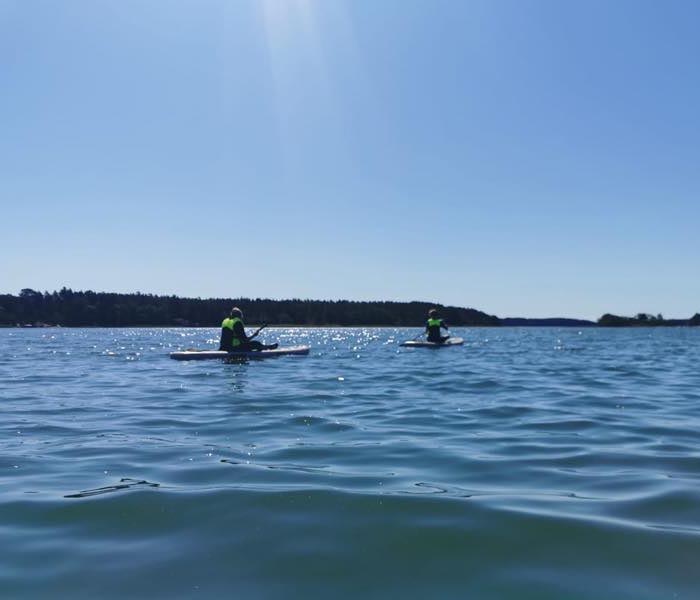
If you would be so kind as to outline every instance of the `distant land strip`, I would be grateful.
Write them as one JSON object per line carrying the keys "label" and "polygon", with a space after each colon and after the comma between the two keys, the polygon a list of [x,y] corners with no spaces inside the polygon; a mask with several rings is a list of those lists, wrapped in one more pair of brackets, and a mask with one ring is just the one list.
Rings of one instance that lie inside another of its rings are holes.
{"label": "distant land strip", "polygon": [[0,326],[65,326],[69,327],[102,326],[109,327],[132,326],[194,326],[211,327],[218,326],[234,305],[243,309],[247,323],[287,326],[374,326],[423,327],[429,308],[439,308],[441,317],[451,326],[536,326],[581,327],[605,326],[614,327],[643,326],[700,326],[700,312],[689,319],[665,319],[660,315],[638,314],[634,317],[622,317],[605,313],[597,322],[579,319],[557,318],[534,319],[522,318],[500,318],[475,309],[418,301],[409,302],[288,299],[284,300],[240,298],[183,298],[176,296],[162,296],[138,292],[129,294],[87,291],[75,291],[64,287],[60,291],[40,292],[26,287],[17,296],[10,294],[0,295]]}

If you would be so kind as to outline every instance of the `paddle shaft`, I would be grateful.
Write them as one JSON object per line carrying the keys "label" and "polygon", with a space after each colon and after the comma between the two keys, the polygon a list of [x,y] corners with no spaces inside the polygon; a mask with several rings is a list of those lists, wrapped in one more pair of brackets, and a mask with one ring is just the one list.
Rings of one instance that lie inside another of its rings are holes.
{"label": "paddle shaft", "polygon": [[266,322],[265,324],[261,325],[252,335],[248,336],[248,339],[252,339],[256,337],[261,331],[267,327],[267,326]]}

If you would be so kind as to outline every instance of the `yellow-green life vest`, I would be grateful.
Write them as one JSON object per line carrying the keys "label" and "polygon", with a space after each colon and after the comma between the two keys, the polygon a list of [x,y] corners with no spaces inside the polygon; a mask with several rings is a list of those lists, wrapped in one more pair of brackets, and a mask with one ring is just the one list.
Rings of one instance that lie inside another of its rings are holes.
{"label": "yellow-green life vest", "polygon": [[221,324],[222,329],[230,329],[233,334],[231,345],[235,347],[236,346],[241,345],[242,341],[235,336],[235,332],[234,327],[237,322],[243,323],[241,319],[237,317],[232,318],[228,317],[223,320],[222,325]]}

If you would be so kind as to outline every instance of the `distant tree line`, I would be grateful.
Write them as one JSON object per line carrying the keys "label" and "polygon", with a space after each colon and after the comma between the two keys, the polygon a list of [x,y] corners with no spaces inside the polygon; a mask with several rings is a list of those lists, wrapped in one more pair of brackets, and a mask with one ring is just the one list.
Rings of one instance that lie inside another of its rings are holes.
{"label": "distant tree line", "polygon": [[246,322],[252,324],[320,326],[327,325],[350,326],[419,326],[425,324],[428,309],[438,307],[442,316],[450,325],[461,326],[477,325],[488,326],[499,326],[499,318],[474,309],[419,302],[380,302],[303,300],[299,299],[282,300],[239,298],[218,298],[214,299],[186,298],[137,293],[127,294],[72,290],[64,287],[60,291],[42,292],[27,288],[22,290],[19,295],[0,295],[0,326],[28,325],[99,326],[218,326],[234,305],[244,310]]}
{"label": "distant tree line", "polygon": [[[254,324],[316,326],[332,325],[347,326],[423,326],[429,308],[439,307],[442,317],[452,326],[593,326],[594,322],[576,319],[541,319],[499,318],[474,309],[419,302],[369,302],[341,300],[336,301],[291,299],[285,300],[238,298],[221,298],[207,299],[137,293],[127,294],[72,290],[64,287],[59,291],[41,292],[26,288],[17,295],[0,295],[0,326],[32,325],[93,326],[218,326],[234,305],[244,310],[247,323]],[[611,327],[700,325],[700,312],[689,319],[664,319],[661,314],[638,313],[635,317],[629,317],[606,314],[597,320],[597,325]]]}
{"label": "distant tree line", "polygon": [[619,316],[607,313],[602,316],[598,319],[598,325],[608,327],[653,326],[700,326],[700,313],[697,313],[689,319],[664,319],[662,314],[655,315],[644,313],[639,313],[634,317]]}
{"label": "distant tree line", "polygon": [[522,327],[540,327],[544,326],[549,327],[592,327],[597,326],[595,322],[583,319],[561,318],[499,318],[501,326]]}

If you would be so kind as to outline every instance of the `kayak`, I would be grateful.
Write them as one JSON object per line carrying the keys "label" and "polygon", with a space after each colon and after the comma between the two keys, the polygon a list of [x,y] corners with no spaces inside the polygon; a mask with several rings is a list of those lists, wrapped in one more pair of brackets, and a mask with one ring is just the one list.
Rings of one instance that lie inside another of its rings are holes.
{"label": "kayak", "polygon": [[410,347],[417,348],[415,347],[438,348],[461,345],[464,343],[464,339],[460,337],[451,337],[442,343],[431,342],[424,340],[411,340],[402,342],[400,345],[406,347]]}
{"label": "kayak", "polygon": [[287,355],[305,355],[309,353],[311,347],[300,345],[298,346],[282,347],[274,349],[256,351],[232,352],[208,350],[191,350],[179,351],[170,353],[170,358],[177,360],[198,360],[213,359],[266,358],[277,357]]}

